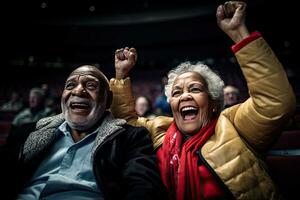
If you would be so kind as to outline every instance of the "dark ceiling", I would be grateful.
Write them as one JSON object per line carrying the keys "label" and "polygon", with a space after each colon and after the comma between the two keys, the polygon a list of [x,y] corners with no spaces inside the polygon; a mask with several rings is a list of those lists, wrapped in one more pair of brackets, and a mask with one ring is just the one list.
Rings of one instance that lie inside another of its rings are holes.
{"label": "dark ceiling", "polygon": [[[38,63],[39,67],[49,66],[54,67],[68,66],[79,63],[98,63],[102,64],[112,63],[114,50],[121,47],[128,46],[135,46],[139,53],[139,62],[143,68],[155,68],[159,69],[163,66],[168,66],[183,60],[193,60],[220,59],[224,57],[230,57],[231,53],[229,48],[232,43],[218,28],[215,19],[216,6],[224,1],[196,0],[165,0],[97,1],[93,0],[77,1],[23,1],[11,1],[2,5],[5,23],[3,24],[4,36],[2,36],[5,52],[5,63],[13,68],[21,65],[25,67],[33,63]],[[299,37],[295,27],[299,23],[295,21],[296,10],[294,1],[264,1],[254,0],[248,2],[247,24],[251,30],[259,30],[279,54],[294,52]]]}

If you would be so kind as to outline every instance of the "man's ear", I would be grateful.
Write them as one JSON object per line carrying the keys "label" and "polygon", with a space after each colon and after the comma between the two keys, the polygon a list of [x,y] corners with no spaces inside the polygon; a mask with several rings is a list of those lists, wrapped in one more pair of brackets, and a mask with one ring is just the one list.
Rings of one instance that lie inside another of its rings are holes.
{"label": "man's ear", "polygon": [[111,103],[112,105],[113,94],[111,90],[108,90],[107,92],[107,96],[106,109],[110,109]]}

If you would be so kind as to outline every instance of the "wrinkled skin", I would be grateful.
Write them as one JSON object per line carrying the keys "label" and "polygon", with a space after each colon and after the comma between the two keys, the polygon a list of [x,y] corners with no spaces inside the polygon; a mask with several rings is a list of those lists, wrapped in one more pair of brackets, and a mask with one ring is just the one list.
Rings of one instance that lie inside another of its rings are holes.
{"label": "wrinkled skin", "polygon": [[173,114],[174,119],[179,130],[184,134],[189,135],[193,135],[197,133],[202,127],[209,123],[211,119],[213,107],[208,93],[206,84],[202,76],[195,72],[187,72],[178,76],[175,80],[173,84],[170,100],[170,103]]}
{"label": "wrinkled skin", "polygon": [[92,129],[97,123],[103,115],[105,111],[110,105],[108,95],[108,86],[107,80],[100,70],[95,67],[91,66],[81,66],[72,72],[66,81],[64,90],[62,96],[61,103],[62,111],[67,122],[69,126],[73,129],[81,131],[86,131]]}

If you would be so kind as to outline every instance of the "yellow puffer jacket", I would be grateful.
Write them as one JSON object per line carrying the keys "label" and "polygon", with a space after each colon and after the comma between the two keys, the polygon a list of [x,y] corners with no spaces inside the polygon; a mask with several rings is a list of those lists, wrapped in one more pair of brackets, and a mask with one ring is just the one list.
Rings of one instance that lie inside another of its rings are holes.
{"label": "yellow puffer jacket", "polygon": [[[262,36],[246,45],[235,54],[248,85],[250,98],[243,103],[229,108],[225,110],[220,114],[215,130],[215,134],[209,138],[202,148],[200,157],[204,158],[204,160],[217,175],[231,192],[236,199],[279,199],[279,196],[272,181],[266,171],[263,162],[259,159],[259,155],[267,150],[278,137],[282,127],[295,108],[295,96],[282,66]],[[124,118],[130,123],[134,125],[144,126],[150,131],[153,141],[154,147],[157,148],[162,144],[165,133],[173,119],[166,117],[157,117],[151,120],[144,118],[138,118],[134,111],[134,103],[131,89],[130,78],[123,80],[117,80],[113,79],[109,82],[114,95],[113,103],[111,110],[116,117]]]}

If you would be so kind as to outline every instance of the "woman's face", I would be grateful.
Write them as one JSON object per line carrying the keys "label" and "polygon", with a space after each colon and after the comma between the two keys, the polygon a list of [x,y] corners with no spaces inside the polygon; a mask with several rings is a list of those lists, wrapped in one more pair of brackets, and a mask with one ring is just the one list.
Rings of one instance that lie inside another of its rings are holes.
{"label": "woman's face", "polygon": [[204,126],[209,122],[212,114],[212,107],[210,99],[207,91],[207,87],[205,82],[202,76],[195,72],[186,72],[186,73],[179,75],[175,80],[173,84],[171,93],[170,102],[171,108],[173,113],[174,119],[179,130],[183,133],[188,135],[192,135],[196,133]]}
{"label": "woman's face", "polygon": [[135,108],[136,111],[139,116],[143,117],[145,114],[149,109],[149,104],[146,98],[141,96],[142,97],[140,97],[136,99]]}

